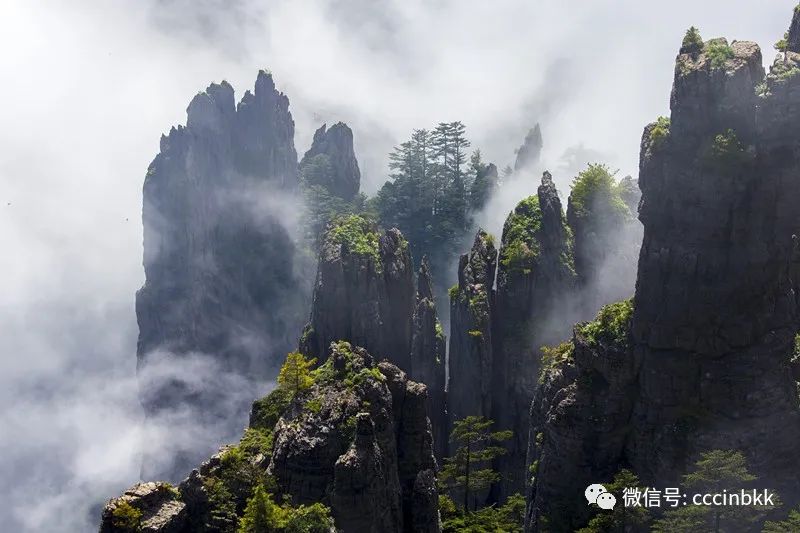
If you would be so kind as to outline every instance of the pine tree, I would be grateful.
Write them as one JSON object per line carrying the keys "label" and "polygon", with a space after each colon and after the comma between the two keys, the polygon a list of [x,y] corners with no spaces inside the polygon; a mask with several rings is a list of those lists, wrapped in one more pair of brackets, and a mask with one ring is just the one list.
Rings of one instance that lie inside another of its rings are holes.
{"label": "pine tree", "polygon": [[278,379],[279,386],[294,395],[307,389],[313,384],[314,380],[311,370],[317,359],[306,359],[304,355],[298,352],[292,352],[287,355],[286,360],[279,372]]}
{"label": "pine tree", "polygon": [[255,489],[252,498],[248,501],[243,515],[239,525],[238,533],[270,533],[276,529],[272,526],[276,523],[276,506],[262,486],[258,485]]}
{"label": "pine tree", "polygon": [[455,422],[451,437],[451,442],[460,444],[452,457],[445,458],[444,466],[440,474],[441,482],[446,489],[463,491],[463,500],[464,510],[468,512],[470,499],[475,492],[488,488],[501,479],[500,474],[488,466],[495,459],[508,451],[499,444],[513,437],[513,431],[490,431],[494,421],[481,416],[469,416],[461,420]]}

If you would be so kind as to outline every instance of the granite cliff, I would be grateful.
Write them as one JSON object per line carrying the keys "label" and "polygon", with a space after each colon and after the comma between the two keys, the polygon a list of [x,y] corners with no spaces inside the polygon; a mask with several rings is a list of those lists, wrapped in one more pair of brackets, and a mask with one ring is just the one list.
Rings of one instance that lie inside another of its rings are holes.
{"label": "granite cliff", "polygon": [[[247,91],[237,105],[229,83],[213,84],[193,98],[187,110],[187,126],[174,128],[161,139],[161,150],[148,169],[143,191],[144,263],[146,281],[137,294],[136,308],[139,332],[137,351],[141,398],[147,416],[153,418],[191,408],[208,423],[209,433],[224,432],[225,420],[247,410],[228,379],[210,379],[199,389],[185,369],[198,361],[215,376],[230,375],[248,384],[271,376],[295,341],[310,290],[302,280],[303,265],[292,237],[283,220],[286,215],[281,206],[297,202],[298,167],[293,138],[294,126],[287,97],[276,90],[271,74],[260,71],[253,92]],[[179,443],[176,463],[158,464],[145,458],[144,475],[175,478],[198,460],[195,443]],[[222,434],[207,434],[209,443],[218,442]]]}
{"label": "granite cliff", "polygon": [[[575,497],[590,483],[610,478],[623,466],[634,470],[645,483],[675,484],[700,453],[713,449],[737,449],[743,452],[755,476],[779,492],[785,504],[794,505],[800,496],[793,465],[800,441],[800,413],[792,361],[798,318],[796,291],[797,235],[800,213],[795,199],[800,191],[797,126],[799,57],[791,45],[765,77],[759,48],[755,43],[714,39],[704,43],[687,40],[677,56],[670,106],[672,115],[647,126],[642,137],[640,164],[641,203],[638,215],[644,227],[635,298],[603,309],[594,322],[576,326],[572,339],[550,366],[532,404],[529,461],[534,473],[528,497],[527,529],[564,531],[585,523],[591,511]],[[799,13],[795,12],[788,43],[796,42]]]}

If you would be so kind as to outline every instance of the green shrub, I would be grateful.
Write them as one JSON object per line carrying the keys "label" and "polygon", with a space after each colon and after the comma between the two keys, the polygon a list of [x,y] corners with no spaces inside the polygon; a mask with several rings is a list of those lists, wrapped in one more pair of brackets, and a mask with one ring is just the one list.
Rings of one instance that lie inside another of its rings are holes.
{"label": "green shrub", "polygon": [[266,430],[271,432],[278,420],[291,403],[293,395],[291,391],[280,388],[276,388],[268,395],[254,402],[251,409],[250,422],[250,427],[256,429]]}
{"label": "green shrub", "polygon": [[458,284],[454,285],[448,289],[448,294],[451,301],[454,301],[458,299],[460,290]]}
{"label": "green shrub", "polygon": [[659,147],[669,135],[670,131],[670,120],[668,117],[660,116],[650,131],[650,136],[651,146],[655,148]]}
{"label": "green shrub", "polygon": [[573,181],[569,201],[570,206],[574,212],[574,216],[580,219],[590,218],[594,212],[609,214],[614,218],[621,220],[628,219],[631,215],[630,211],[625,203],[615,178],[616,173],[611,171],[607,165],[599,163],[589,164],[587,169],[579,173]]}
{"label": "green shrub", "polygon": [[500,252],[500,264],[510,271],[521,271],[525,274],[530,273],[532,266],[540,252],[540,244],[537,236],[541,228],[542,216],[538,196],[534,195],[522,200],[506,220],[503,230],[503,245]]}
{"label": "green shrub", "polygon": [[380,268],[379,241],[379,235],[373,224],[363,217],[358,215],[349,215],[337,218],[330,230],[329,237],[334,243],[342,245],[348,252],[372,258],[375,262],[376,268]]}
{"label": "green shrub", "polygon": [[734,170],[748,162],[751,157],[739,141],[735,133],[732,129],[728,129],[725,133],[717,135],[714,140],[707,155],[706,162],[711,166],[723,171],[727,171]]}
{"label": "green shrub", "polygon": [[136,532],[141,531],[141,525],[142,511],[131,505],[128,501],[120,500],[112,512],[112,523],[114,527],[127,532]]}
{"label": "green shrub", "polygon": [[623,349],[628,347],[628,340],[630,329],[630,324],[633,312],[633,303],[632,298],[602,307],[594,321],[579,326],[577,331],[592,345],[597,345],[602,342],[610,344]]}
{"label": "green shrub", "polygon": [[712,68],[719,69],[724,68],[727,62],[734,57],[734,52],[732,48],[725,39],[716,39],[709,41],[704,50],[709,59]]}
{"label": "green shrub", "polygon": [[543,346],[540,348],[541,354],[541,365],[539,377],[539,383],[543,382],[547,372],[557,367],[563,363],[573,360],[574,350],[574,344],[570,341],[566,341],[554,347],[548,346]]}
{"label": "green shrub", "polygon": [[493,533],[497,532],[510,533],[519,533],[523,532],[525,509],[525,498],[519,494],[510,495],[503,506],[488,506],[473,512],[465,512],[456,506],[450,498],[444,495],[439,496],[440,508],[443,524],[442,533],[470,532],[479,533]]}

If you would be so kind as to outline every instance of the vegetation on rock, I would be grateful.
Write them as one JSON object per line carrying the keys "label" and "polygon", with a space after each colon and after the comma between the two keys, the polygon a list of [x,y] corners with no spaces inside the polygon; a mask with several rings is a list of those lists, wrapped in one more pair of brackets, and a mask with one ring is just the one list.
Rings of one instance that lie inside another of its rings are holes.
{"label": "vegetation on rock", "polygon": [[565,363],[573,360],[574,350],[574,345],[572,341],[566,341],[556,346],[543,346],[540,348],[541,354],[541,362],[539,380],[540,385],[543,382],[548,372],[560,366]]}
{"label": "vegetation on rock", "polygon": [[526,274],[530,273],[540,252],[540,245],[538,237],[542,221],[542,214],[539,204],[539,196],[533,195],[521,201],[507,219],[503,229],[503,245],[500,252],[500,263],[510,271],[520,271]]}
{"label": "vegetation on rock", "polygon": [[717,69],[725,68],[727,62],[734,58],[734,52],[732,48],[725,39],[712,39],[705,45],[704,52],[708,57],[712,68]]}
{"label": "vegetation on rock", "polygon": [[310,387],[314,381],[311,370],[316,363],[316,358],[308,359],[302,354],[298,352],[292,352],[288,354],[285,362],[281,368],[277,379],[278,385],[288,391],[294,396]]}
{"label": "vegetation on rock", "polygon": [[670,132],[670,118],[660,115],[650,131],[650,135],[651,147],[658,148],[667,138]]}
{"label": "vegetation on rock", "polygon": [[577,326],[577,331],[590,345],[609,344],[623,350],[628,347],[631,320],[633,313],[633,300],[629,299],[603,306],[593,321]]}
{"label": "vegetation on rock", "polygon": [[500,506],[491,505],[472,512],[466,512],[461,508],[447,495],[440,495],[439,502],[442,520],[442,533],[473,532],[477,533],[481,532],[492,533],[498,532],[509,533],[522,533],[524,524],[525,500],[521,494],[514,494],[508,498],[504,504]]}
{"label": "vegetation on rock", "polygon": [[500,474],[489,466],[494,459],[506,453],[506,449],[500,445],[513,437],[513,431],[490,431],[494,421],[481,416],[469,416],[455,422],[450,437],[452,442],[457,445],[454,455],[445,459],[439,480],[443,489],[461,493],[463,497],[463,510],[469,511],[471,497],[475,492],[486,489],[501,479]]}
{"label": "vegetation on rock", "polygon": [[136,532],[141,531],[141,527],[142,511],[133,506],[128,502],[124,500],[120,500],[116,505],[112,513],[112,522],[115,527],[127,532]]}
{"label": "vegetation on rock", "polygon": [[342,245],[347,252],[371,258],[375,261],[376,267],[380,267],[379,242],[379,235],[376,226],[364,217],[359,215],[347,215],[338,218],[333,222],[329,231],[329,239],[336,244]]}
{"label": "vegetation on rock", "polygon": [[700,52],[703,48],[703,41],[699,31],[695,26],[691,26],[687,31],[682,42],[682,48],[689,52]]}

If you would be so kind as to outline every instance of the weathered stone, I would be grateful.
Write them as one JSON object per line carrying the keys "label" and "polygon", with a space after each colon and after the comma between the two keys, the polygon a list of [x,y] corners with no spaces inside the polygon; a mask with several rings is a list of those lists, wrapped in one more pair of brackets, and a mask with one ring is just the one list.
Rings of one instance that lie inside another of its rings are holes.
{"label": "weathered stone", "polygon": [[305,154],[300,164],[301,171],[307,185],[318,185],[323,187],[330,193],[347,201],[352,200],[359,191],[360,183],[360,172],[354,151],[352,130],[344,123],[338,122],[328,130],[324,124],[315,132],[311,147]]}
{"label": "weathered stone", "polygon": [[[236,109],[232,88],[228,83],[214,84],[194,97],[187,110],[187,127],[174,128],[161,141],[161,150],[149,167],[143,189],[144,261],[146,281],[137,294],[136,307],[139,332],[137,351],[142,403],[149,418],[167,410],[198,408],[199,424],[219,428],[218,422],[246,412],[246,404],[233,400],[242,393],[215,385],[210,379],[200,391],[177,371],[190,357],[206,357],[217,370],[241,376],[244,381],[272,377],[280,361],[295,342],[310,289],[298,276],[301,262],[289,233],[278,212],[281,202],[290,202],[298,180],[296,155],[293,143],[294,127],[286,96],[276,91],[271,75],[261,71],[253,93],[247,92]],[[157,471],[145,457],[144,475],[175,479],[199,459],[190,448],[179,452],[180,460]],[[222,435],[207,434],[210,445]],[[262,204],[259,198],[280,199]]]}
{"label": "weathered stone", "polygon": [[[123,495],[108,502],[103,510],[100,528],[100,533],[132,533],[136,531],[146,533],[184,533],[186,525],[187,517],[186,505],[180,499],[180,495],[177,490],[167,483],[146,482],[137,484],[126,491]],[[126,508],[138,511],[138,520],[122,522],[123,512]]]}
{"label": "weathered stone", "polygon": [[523,143],[516,151],[516,157],[514,165],[514,171],[518,172],[526,170],[529,171],[535,170],[535,166],[539,161],[543,144],[540,126],[538,122],[534,127],[528,131]]}

